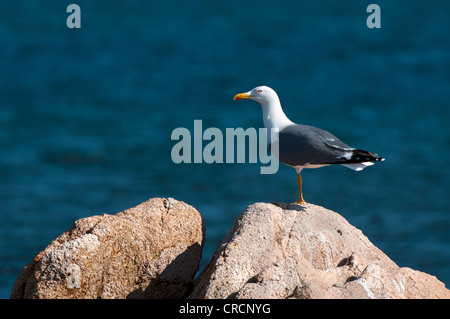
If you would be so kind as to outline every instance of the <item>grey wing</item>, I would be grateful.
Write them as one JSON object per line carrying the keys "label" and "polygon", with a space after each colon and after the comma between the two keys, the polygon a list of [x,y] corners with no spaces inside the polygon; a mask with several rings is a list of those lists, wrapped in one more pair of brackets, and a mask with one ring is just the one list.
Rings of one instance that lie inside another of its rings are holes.
{"label": "grey wing", "polygon": [[324,164],[336,164],[344,162],[351,157],[354,149],[349,146],[330,133],[321,129],[310,126],[296,124],[288,127],[279,132],[278,147],[278,157],[281,162],[292,166],[313,164],[317,165]]}
{"label": "grey wing", "polygon": [[317,135],[329,149],[334,149],[334,155],[337,157],[333,160],[329,160],[331,161],[326,164],[343,164],[358,163],[379,161],[383,161],[385,159],[378,156],[378,154],[359,149],[353,148],[349,146],[330,133],[326,131],[314,127],[310,127]]}

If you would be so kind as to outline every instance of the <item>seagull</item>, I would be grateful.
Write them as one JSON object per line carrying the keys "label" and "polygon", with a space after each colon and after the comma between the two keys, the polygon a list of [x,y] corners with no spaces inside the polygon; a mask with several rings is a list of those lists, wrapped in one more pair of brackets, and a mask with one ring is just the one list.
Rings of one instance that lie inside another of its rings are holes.
{"label": "seagull", "polygon": [[[297,124],[291,121],[285,114],[282,109],[278,95],[272,88],[265,86],[258,86],[248,92],[236,94],[233,100],[250,99],[256,101],[261,104],[263,112],[263,117],[264,125],[268,133],[268,146],[272,153],[277,157],[279,161],[296,169],[297,177],[297,181],[299,192],[299,200],[294,203],[301,204],[306,204],[302,194],[302,187],[301,170],[307,168],[317,168],[325,166],[339,164],[356,171],[360,171],[376,162],[386,160],[374,153],[351,147],[346,144],[332,134],[324,130],[312,126]],[[273,129],[278,134],[277,138],[271,139],[271,133]],[[278,152],[274,151],[278,146]]]}

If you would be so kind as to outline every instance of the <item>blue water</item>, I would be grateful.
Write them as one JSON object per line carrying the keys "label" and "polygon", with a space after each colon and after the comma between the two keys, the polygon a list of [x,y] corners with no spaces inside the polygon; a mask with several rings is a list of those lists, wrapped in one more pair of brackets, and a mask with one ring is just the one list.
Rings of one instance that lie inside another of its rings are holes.
{"label": "blue water", "polygon": [[[152,197],[173,197],[195,206],[204,215],[207,231],[202,268],[244,207],[255,202],[291,202],[297,199],[296,171],[283,165],[275,175],[259,175],[260,164],[173,164],[170,155],[174,142],[170,140],[172,129],[183,126],[193,131],[193,120],[202,119],[204,128],[263,127],[260,105],[251,101],[231,101],[234,94],[249,90],[257,85],[269,85],[278,92],[286,114],[295,122],[317,126],[332,132],[350,145],[378,153],[388,160],[357,173],[340,166],[303,171],[305,200],[339,212],[398,264],[435,275],[450,287],[450,173],[447,165],[450,161],[450,5],[450,1],[277,1],[80,1],[1,1],[0,3],[0,298],[8,298],[13,284],[23,267],[60,234],[71,227],[74,220],[96,214],[115,213],[138,204]],[[366,7],[373,2],[380,4],[382,29],[368,29]],[[66,7],[73,2],[81,6],[81,29],[68,29]]]}

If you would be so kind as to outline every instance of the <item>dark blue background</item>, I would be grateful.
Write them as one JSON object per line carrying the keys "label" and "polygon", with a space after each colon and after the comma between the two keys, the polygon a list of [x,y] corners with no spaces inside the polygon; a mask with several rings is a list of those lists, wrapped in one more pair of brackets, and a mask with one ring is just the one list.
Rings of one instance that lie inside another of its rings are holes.
{"label": "dark blue background", "polygon": [[[68,1],[18,1],[0,1],[0,297],[8,298],[13,284],[23,267],[60,234],[71,227],[74,220],[96,214],[115,213],[138,204],[152,197],[173,197],[195,206],[205,218],[207,233],[202,267],[210,258],[218,243],[245,207],[255,202],[292,202],[298,198],[295,171],[283,164],[276,175],[259,175],[260,164],[174,164],[170,159],[172,130],[178,127],[193,129],[193,119],[202,119],[205,127],[263,127],[261,107],[255,102],[231,100],[234,94],[249,90],[257,85],[269,85],[278,92],[286,114],[295,122],[317,126],[332,132],[350,145],[378,153],[388,160],[357,173],[341,166],[303,171],[305,200],[339,212],[400,266],[406,266],[435,275],[448,286],[450,282],[450,217],[449,213],[450,111],[450,2],[446,1],[229,1],[94,1],[80,0],[82,29],[67,29],[66,24]],[[368,29],[366,7],[374,2],[381,6],[382,29]]]}

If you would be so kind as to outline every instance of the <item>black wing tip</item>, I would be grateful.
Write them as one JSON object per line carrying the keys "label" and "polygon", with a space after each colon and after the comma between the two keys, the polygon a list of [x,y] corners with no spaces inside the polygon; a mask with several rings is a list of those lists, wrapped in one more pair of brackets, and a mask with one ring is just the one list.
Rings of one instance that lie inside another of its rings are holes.
{"label": "black wing tip", "polygon": [[355,149],[351,158],[351,160],[353,160],[359,162],[372,162],[385,161],[385,158],[381,157],[374,153],[358,149]]}
{"label": "black wing tip", "polygon": [[374,153],[358,149],[354,149],[351,158],[342,157],[341,160],[343,160],[343,163],[346,163],[350,164],[354,163],[373,162],[378,162],[385,161],[385,158],[381,157]]}

